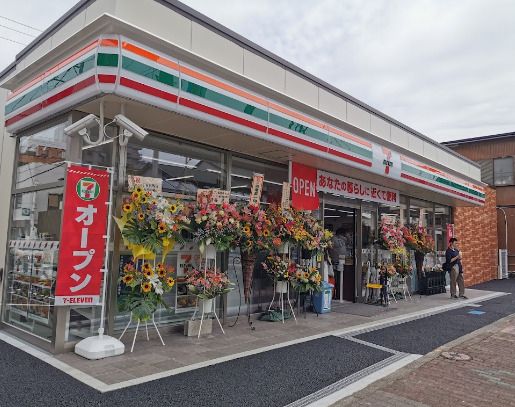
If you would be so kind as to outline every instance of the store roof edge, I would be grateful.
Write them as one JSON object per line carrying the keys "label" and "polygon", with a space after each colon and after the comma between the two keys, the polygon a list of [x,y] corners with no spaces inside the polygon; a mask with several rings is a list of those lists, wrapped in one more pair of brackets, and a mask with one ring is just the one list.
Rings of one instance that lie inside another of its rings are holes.
{"label": "store roof edge", "polygon": [[[471,160],[458,154],[446,145],[439,142],[421,133],[378,110],[359,100],[332,85],[284,59],[242,36],[203,14],[177,0],[153,0],[198,23],[247,49],[252,51],[272,62],[281,65],[286,69],[325,89],[342,98],[355,104],[373,114],[442,149],[468,163],[479,168],[478,164]],[[0,72],[0,81],[15,68],[17,61],[21,59],[54,32],[61,26],[96,0],[81,0],[71,8],[16,55],[15,61],[6,68]]]}
{"label": "store roof edge", "polygon": [[493,141],[501,139],[515,137],[515,131],[513,132],[502,133],[496,134],[476,137],[463,139],[454,140],[442,142],[441,144],[447,146],[453,146],[462,144],[466,144],[480,142],[484,142]]}

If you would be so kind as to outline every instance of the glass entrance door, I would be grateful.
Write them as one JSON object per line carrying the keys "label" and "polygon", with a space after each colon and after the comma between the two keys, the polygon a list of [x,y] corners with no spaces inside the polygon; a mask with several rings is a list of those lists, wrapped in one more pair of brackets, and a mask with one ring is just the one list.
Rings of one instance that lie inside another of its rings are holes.
{"label": "glass entrance door", "polygon": [[335,300],[355,301],[355,288],[356,284],[355,273],[355,227],[356,209],[331,203],[324,202],[324,222],[325,228],[331,230],[334,234],[332,241],[332,247],[329,252],[330,257],[333,265],[333,276],[336,289],[335,292]]}

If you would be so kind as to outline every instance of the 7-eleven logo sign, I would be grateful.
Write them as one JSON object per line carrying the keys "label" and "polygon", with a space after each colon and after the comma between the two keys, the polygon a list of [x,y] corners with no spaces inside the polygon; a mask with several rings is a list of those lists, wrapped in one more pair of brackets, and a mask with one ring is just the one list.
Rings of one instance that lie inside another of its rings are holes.
{"label": "7-eleven logo sign", "polygon": [[387,176],[388,175],[390,171],[390,167],[393,167],[392,154],[391,150],[384,147],[382,147],[383,155],[384,153],[383,166],[385,167],[384,172]]}
{"label": "7-eleven logo sign", "polygon": [[97,181],[92,178],[87,177],[80,179],[77,183],[76,188],[77,194],[82,200],[87,201],[91,201],[97,198],[100,192],[100,187]]}

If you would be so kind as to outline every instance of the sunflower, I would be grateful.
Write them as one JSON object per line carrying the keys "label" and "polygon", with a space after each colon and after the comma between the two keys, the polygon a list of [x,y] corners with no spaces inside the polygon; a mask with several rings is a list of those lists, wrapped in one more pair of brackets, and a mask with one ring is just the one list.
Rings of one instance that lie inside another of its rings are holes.
{"label": "sunflower", "polygon": [[133,190],[136,192],[141,195],[142,194],[144,193],[144,189],[140,186],[138,186]]}
{"label": "sunflower", "polygon": [[143,272],[144,276],[149,279],[153,277],[154,276],[154,272],[151,268],[150,270],[147,270]]}
{"label": "sunflower", "polygon": [[175,204],[171,204],[169,208],[169,211],[172,213],[176,213],[178,209],[178,206]]}
{"label": "sunflower", "polygon": [[148,201],[148,197],[146,195],[142,195],[140,201],[142,204],[146,204]]}
{"label": "sunflower", "polygon": [[265,237],[269,237],[270,235],[270,231],[267,229],[266,228],[263,232],[263,236]]}
{"label": "sunflower", "polygon": [[131,283],[134,279],[135,278],[131,275],[125,275],[122,279],[123,283],[127,285]]}
{"label": "sunflower", "polygon": [[141,285],[142,292],[146,293],[150,292],[152,287],[151,283],[147,282],[146,282]]}
{"label": "sunflower", "polygon": [[137,215],[137,219],[140,221],[143,221],[145,219],[145,215],[143,213],[139,212]]}
{"label": "sunflower", "polygon": [[166,281],[166,282],[169,287],[173,287],[175,285],[175,281],[173,277],[168,277]]}
{"label": "sunflower", "polygon": [[145,271],[150,271],[148,270],[152,271],[152,266],[151,264],[147,262],[148,263],[144,263],[142,267],[142,269],[145,273]]}
{"label": "sunflower", "polygon": [[129,203],[123,205],[123,212],[128,213],[132,211],[133,209],[133,205]]}
{"label": "sunflower", "polygon": [[166,224],[162,222],[158,225],[158,232],[161,233],[165,233],[166,231]]}
{"label": "sunflower", "polygon": [[138,202],[140,198],[141,194],[136,191],[133,191],[131,195],[131,199],[136,202]]}
{"label": "sunflower", "polygon": [[250,248],[253,244],[250,240],[247,240],[245,243],[246,248]]}
{"label": "sunflower", "polygon": [[250,235],[251,229],[249,225],[245,225],[243,228],[243,232],[247,235]]}

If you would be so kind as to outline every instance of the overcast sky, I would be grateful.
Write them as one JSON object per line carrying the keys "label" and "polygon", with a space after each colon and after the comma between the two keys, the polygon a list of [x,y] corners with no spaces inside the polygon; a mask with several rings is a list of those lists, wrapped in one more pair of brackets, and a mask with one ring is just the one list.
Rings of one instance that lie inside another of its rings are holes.
{"label": "overcast sky", "polygon": [[[243,0],[184,0],[187,4],[233,30],[368,104],[413,128],[439,141],[488,135],[515,130],[515,0],[415,0],[262,0],[251,2]],[[74,4],[75,0],[32,0],[16,1],[0,0],[0,16],[7,17],[44,30]],[[0,36],[27,44],[33,38],[2,27],[7,26],[27,33],[38,34],[33,30],[0,17]],[[24,46],[0,38],[0,68],[7,66]]]}

